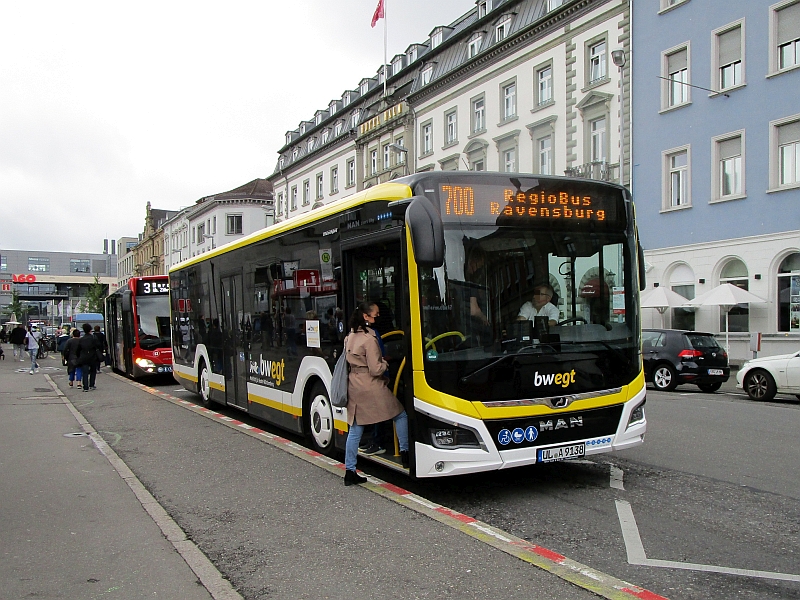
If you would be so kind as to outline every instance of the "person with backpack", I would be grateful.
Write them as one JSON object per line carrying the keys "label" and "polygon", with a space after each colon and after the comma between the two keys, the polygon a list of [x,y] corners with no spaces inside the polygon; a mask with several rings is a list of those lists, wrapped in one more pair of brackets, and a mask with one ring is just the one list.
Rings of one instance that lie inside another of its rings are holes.
{"label": "person with backpack", "polygon": [[82,327],[84,334],[79,340],[77,363],[82,368],[82,383],[83,391],[87,393],[90,389],[95,390],[95,383],[97,371],[98,357],[98,352],[102,351],[102,347],[99,343],[98,339],[92,333],[92,328],[90,324],[84,323]]}
{"label": "person with backpack", "polygon": [[31,363],[30,374],[32,375],[36,372],[38,372],[40,367],[36,360],[39,348],[39,341],[42,336],[37,336],[31,325],[29,324],[25,338],[25,346],[30,355]]}

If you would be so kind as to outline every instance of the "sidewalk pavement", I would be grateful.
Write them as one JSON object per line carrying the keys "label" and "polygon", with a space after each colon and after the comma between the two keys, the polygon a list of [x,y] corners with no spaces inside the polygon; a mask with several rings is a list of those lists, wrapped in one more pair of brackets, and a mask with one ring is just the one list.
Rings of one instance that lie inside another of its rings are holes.
{"label": "sidewalk pavement", "polygon": [[5,344],[6,359],[0,361],[0,482],[0,554],[0,596],[4,598],[38,598],[89,599],[104,597],[209,600],[211,596],[143,507],[126,483],[85,433],[70,408],[51,385],[46,375],[64,371],[58,355],[40,361],[40,373],[30,375],[30,361],[15,361],[9,345]]}

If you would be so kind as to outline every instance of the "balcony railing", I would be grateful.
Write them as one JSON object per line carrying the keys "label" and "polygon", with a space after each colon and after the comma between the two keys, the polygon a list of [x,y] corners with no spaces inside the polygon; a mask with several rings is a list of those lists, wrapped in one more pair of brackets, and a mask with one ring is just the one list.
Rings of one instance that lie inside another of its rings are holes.
{"label": "balcony railing", "polygon": [[605,181],[616,181],[618,178],[616,171],[618,171],[618,165],[609,163],[604,161],[594,161],[565,169],[565,176],[591,179]]}

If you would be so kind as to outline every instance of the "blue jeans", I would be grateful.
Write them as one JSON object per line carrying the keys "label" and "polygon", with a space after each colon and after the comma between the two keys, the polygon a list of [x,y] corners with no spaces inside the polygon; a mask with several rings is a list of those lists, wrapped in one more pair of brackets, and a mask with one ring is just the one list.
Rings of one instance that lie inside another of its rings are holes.
{"label": "blue jeans", "polygon": [[29,349],[29,351],[31,362],[31,371],[35,371],[33,370],[39,368],[39,366],[36,360],[36,356],[38,351],[38,349]]}
{"label": "blue jeans", "polygon": [[69,375],[69,381],[72,382],[76,380],[80,383],[82,380],[82,366],[76,366],[68,371]]}
{"label": "blue jeans", "polygon": [[[358,453],[358,449],[365,426],[357,425],[355,418],[353,424],[349,429],[346,443],[345,460],[345,468],[352,471],[356,471]],[[400,451],[408,451],[408,421],[406,412],[403,411],[393,418],[399,443]]]}

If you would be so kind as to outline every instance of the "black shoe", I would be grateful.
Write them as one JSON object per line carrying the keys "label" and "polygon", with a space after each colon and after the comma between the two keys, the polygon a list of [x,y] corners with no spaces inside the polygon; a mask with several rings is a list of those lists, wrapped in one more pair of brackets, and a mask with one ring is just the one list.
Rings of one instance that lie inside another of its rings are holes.
{"label": "black shoe", "polygon": [[400,451],[401,463],[403,467],[404,468],[408,469],[410,464],[409,461],[409,455],[408,451]]}
{"label": "black shoe", "polygon": [[385,453],[385,449],[374,443],[370,445],[365,449],[360,449],[362,453],[369,456],[374,455],[379,455]]}
{"label": "black shoe", "polygon": [[367,482],[367,478],[362,476],[358,475],[356,471],[347,470],[345,471],[344,482],[345,486],[351,486],[349,485],[359,484]]}

